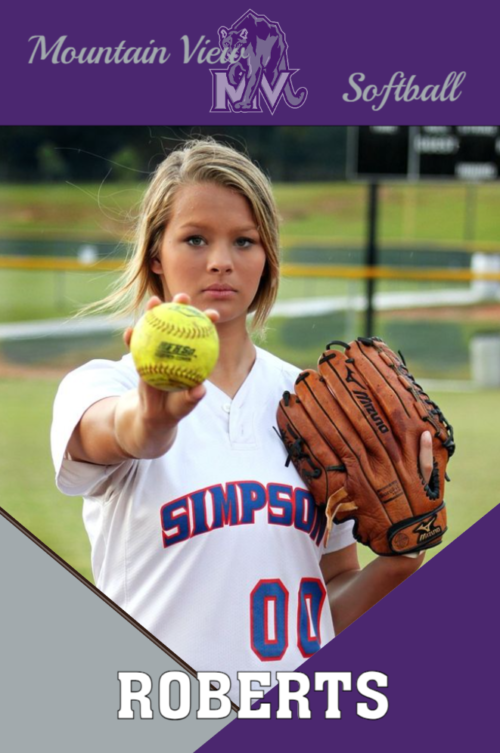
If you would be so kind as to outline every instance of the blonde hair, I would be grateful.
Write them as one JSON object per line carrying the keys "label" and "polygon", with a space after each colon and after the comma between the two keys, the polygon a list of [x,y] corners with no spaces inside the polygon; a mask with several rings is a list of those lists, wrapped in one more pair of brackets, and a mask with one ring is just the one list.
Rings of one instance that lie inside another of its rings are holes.
{"label": "blonde hair", "polygon": [[235,190],[246,198],[255,217],[266,256],[265,268],[258,290],[248,311],[255,312],[251,326],[253,330],[262,332],[264,324],[276,299],[279,280],[279,216],[269,180],[251,160],[231,147],[222,144],[211,138],[188,140],[179,148],[173,151],[156,169],[142,203],[133,250],[115,291],[93,309],[98,310],[113,308],[124,314],[136,312],[147,296],[156,295],[163,299],[164,295],[160,277],[151,270],[151,261],[159,256],[164,230],[170,218],[177,190],[181,186],[199,183],[212,183]]}

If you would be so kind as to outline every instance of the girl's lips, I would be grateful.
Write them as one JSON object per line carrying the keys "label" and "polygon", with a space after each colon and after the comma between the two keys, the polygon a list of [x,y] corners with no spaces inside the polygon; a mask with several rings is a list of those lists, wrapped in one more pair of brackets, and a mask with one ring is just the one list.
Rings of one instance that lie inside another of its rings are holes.
{"label": "girl's lips", "polygon": [[236,293],[235,289],[229,288],[208,288],[203,291],[207,296],[216,299],[221,300],[233,297]]}

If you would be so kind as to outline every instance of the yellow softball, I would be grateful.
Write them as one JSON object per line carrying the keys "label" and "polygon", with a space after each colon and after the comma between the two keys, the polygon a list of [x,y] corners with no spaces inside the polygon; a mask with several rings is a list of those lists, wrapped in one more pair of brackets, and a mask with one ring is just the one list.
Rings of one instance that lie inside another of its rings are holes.
{"label": "yellow softball", "polygon": [[201,311],[189,305],[173,303],[163,303],[147,311],[134,328],[130,344],[131,353],[137,370],[142,379],[155,388],[166,391],[176,391],[191,388],[204,381],[211,373],[217,361],[219,350],[219,342],[216,329],[212,321]]}

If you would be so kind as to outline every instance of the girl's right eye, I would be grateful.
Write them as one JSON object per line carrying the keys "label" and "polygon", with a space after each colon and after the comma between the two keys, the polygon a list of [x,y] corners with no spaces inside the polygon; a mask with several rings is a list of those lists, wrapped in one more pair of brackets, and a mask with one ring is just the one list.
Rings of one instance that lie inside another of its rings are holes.
{"label": "girl's right eye", "polygon": [[192,235],[194,236],[189,236],[186,240],[187,244],[196,247],[202,246],[205,243],[204,238],[198,235]]}

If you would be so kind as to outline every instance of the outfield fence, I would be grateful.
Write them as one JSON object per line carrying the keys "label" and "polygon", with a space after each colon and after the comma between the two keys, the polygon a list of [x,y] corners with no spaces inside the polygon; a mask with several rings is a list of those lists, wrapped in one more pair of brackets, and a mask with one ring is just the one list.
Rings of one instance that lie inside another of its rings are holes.
{"label": "outfield fence", "polygon": [[[337,251],[331,244],[308,247],[305,238],[287,242],[279,296],[269,321],[265,345],[279,356],[302,367],[312,366],[326,343],[333,339],[350,340],[364,333],[367,279],[375,280],[373,303],[377,318],[374,333],[381,336],[395,349],[403,350],[414,371],[430,379],[445,379],[452,383],[469,381],[474,377],[471,363],[473,344],[478,337],[500,337],[500,265],[492,247],[478,252],[478,245],[439,247],[439,253],[425,247],[421,259],[434,262],[432,267],[417,264],[418,257],[405,258],[405,265],[386,264],[370,267],[360,263],[347,263],[355,251],[359,262],[364,251],[361,246],[343,247],[343,263],[315,263],[325,254],[330,260]],[[0,259],[0,318],[0,360],[28,365],[55,365],[70,368],[94,357],[117,358],[123,351],[121,333],[130,320],[98,316],[74,318],[74,313],[85,303],[101,300],[124,266],[124,258],[99,258],[85,246],[80,257],[3,255]],[[25,301],[17,316],[13,310],[21,298]],[[47,273],[53,273],[53,283],[46,285]],[[302,263],[303,258],[312,259],[311,263]],[[451,266],[442,266],[445,259]]]}
{"label": "outfield fence", "polygon": [[[468,282],[477,280],[500,281],[500,271],[440,268],[434,269],[424,269],[418,266],[413,267],[369,266],[330,264],[292,264],[284,262],[281,267],[282,277],[349,279],[363,280],[370,279],[380,279],[458,282]],[[125,267],[125,262],[121,260],[100,260],[89,262],[82,261],[77,258],[0,256],[0,269],[8,269],[63,272],[67,271],[88,272],[121,272]]]}

